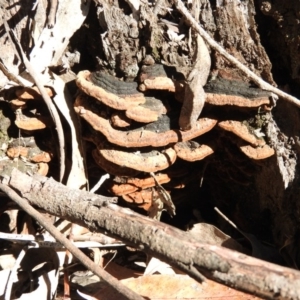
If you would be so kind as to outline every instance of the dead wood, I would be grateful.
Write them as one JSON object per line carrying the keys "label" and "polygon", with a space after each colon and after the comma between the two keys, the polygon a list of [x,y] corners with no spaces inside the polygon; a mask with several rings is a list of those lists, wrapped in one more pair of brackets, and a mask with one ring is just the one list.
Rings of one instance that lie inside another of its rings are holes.
{"label": "dead wood", "polygon": [[199,272],[214,280],[241,290],[271,299],[275,297],[282,299],[300,299],[298,291],[300,287],[300,272],[263,261],[245,255],[225,248],[207,244],[203,244],[187,233],[170,226],[148,218],[113,204],[106,198],[86,192],[70,189],[51,179],[39,176],[31,177],[13,169],[8,185],[32,204],[54,215],[59,216],[86,227],[93,231],[104,232],[129,244],[134,245],[149,254],[159,258],[184,271],[200,282],[202,278]]}

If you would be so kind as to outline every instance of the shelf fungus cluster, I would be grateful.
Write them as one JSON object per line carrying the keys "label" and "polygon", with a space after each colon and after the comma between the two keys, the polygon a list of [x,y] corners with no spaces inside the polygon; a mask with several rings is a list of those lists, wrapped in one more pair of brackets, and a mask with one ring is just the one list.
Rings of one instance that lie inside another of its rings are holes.
{"label": "shelf fungus cluster", "polygon": [[[21,132],[19,132],[19,138],[11,138],[9,142],[6,146],[6,154],[11,160],[11,167],[16,166],[24,172],[37,173],[44,176],[48,175],[49,163],[52,159],[53,155],[53,150],[50,150],[49,144],[49,138],[46,133],[43,138],[39,137],[39,142],[37,145],[35,136],[39,132],[53,126],[53,123],[37,87],[21,87],[16,90],[13,95],[10,96],[10,105],[15,114],[15,125]],[[51,98],[54,92],[49,88],[45,87],[46,91]]]}
{"label": "shelf fungus cluster", "polygon": [[[221,79],[211,81],[204,87],[206,95],[204,110],[191,128],[186,130],[179,130],[180,116],[186,82],[177,75],[169,75],[167,67],[160,65],[142,67],[138,82],[126,82],[100,71],[92,73],[88,71],[82,71],[78,74],[76,82],[81,91],[78,95],[75,102],[75,110],[89,125],[85,138],[94,143],[96,148],[91,153],[96,162],[103,170],[112,175],[110,180],[106,185],[108,190],[113,194],[121,197],[126,201],[144,208],[152,216],[158,216],[164,208],[172,215],[176,214],[170,195],[175,188],[184,187],[188,174],[182,176],[181,181],[174,170],[183,164],[192,170],[195,162],[200,161],[216,152],[222,146],[218,140],[220,136],[227,134],[241,151],[252,160],[264,159],[273,155],[275,151],[268,146],[262,137],[258,137],[240,117],[239,112],[244,116],[249,115],[271,106],[270,94],[240,82],[232,82]],[[234,114],[230,111],[232,107],[236,108]],[[231,117],[225,120],[224,116]]]}

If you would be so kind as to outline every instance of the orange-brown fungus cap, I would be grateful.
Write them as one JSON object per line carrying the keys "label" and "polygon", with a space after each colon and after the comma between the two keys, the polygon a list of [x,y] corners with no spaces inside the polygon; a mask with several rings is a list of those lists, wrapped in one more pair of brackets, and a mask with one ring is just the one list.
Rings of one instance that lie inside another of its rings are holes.
{"label": "orange-brown fungus cap", "polygon": [[158,197],[158,195],[157,191],[150,189],[144,189],[146,190],[142,190],[134,192],[130,194],[124,195],[122,197],[126,202],[131,203],[137,204],[139,207],[145,209],[147,212],[152,205],[152,201],[153,197]]}
{"label": "orange-brown fungus cap", "polygon": [[[16,95],[19,99],[26,100],[38,100],[42,99],[42,97],[39,90],[36,86],[32,87],[25,87],[16,91]],[[53,97],[54,95],[52,89],[45,87],[45,89],[47,93],[50,97]]]}
{"label": "orange-brown fungus cap", "polygon": [[204,144],[200,144],[194,141],[187,141],[185,142],[180,142],[175,144],[174,147],[178,157],[184,160],[192,162],[204,159],[207,156],[213,153],[214,153],[214,151],[212,147],[208,145]]}
{"label": "orange-brown fungus cap", "polygon": [[149,152],[143,152],[135,153],[127,152],[126,150],[104,149],[99,146],[98,150],[102,157],[111,162],[120,166],[125,167],[143,172],[155,172],[163,170],[167,168],[175,162],[176,158],[176,151],[172,148],[168,148],[160,152],[156,150],[153,150]]}
{"label": "orange-brown fungus cap", "polygon": [[17,99],[13,99],[15,100],[11,100],[10,103],[11,106],[13,110],[19,109],[19,108],[23,109],[26,108],[27,104],[26,106],[26,101],[21,100]]}
{"label": "orange-brown fungus cap", "polygon": [[147,123],[153,122],[158,120],[159,116],[160,116],[167,113],[167,109],[164,105],[160,100],[153,97],[146,97],[146,102],[143,104],[133,107],[129,109],[125,112],[127,117],[138,122]]}
{"label": "orange-brown fungus cap", "polygon": [[229,131],[233,133],[242,139],[246,141],[255,146],[262,146],[266,144],[266,142],[262,139],[258,138],[253,134],[251,133],[246,125],[239,121],[227,120],[228,121],[223,121],[218,123],[218,126],[227,131]]}
{"label": "orange-brown fungus cap", "polygon": [[51,155],[47,152],[42,152],[40,153],[31,155],[30,160],[33,162],[44,162],[46,163],[51,161]]}
{"label": "orange-brown fungus cap", "polygon": [[133,177],[139,174],[140,172],[136,170],[121,166],[117,164],[111,162],[105,159],[97,149],[95,149],[92,151],[92,155],[95,161],[103,170],[112,175],[119,176],[128,176]]}
{"label": "orange-brown fungus cap", "polygon": [[38,163],[38,169],[37,173],[43,176],[46,176],[48,173],[49,169],[49,165],[47,163],[41,162],[42,163]]}
{"label": "orange-brown fungus cap", "polygon": [[143,66],[139,75],[139,83],[140,81],[139,89],[140,91],[155,90],[163,90],[171,92],[173,92],[177,91],[176,86],[179,87],[181,86],[175,83],[177,82],[185,82],[182,80],[177,80],[179,81],[173,80],[174,76],[177,79],[178,79],[178,74],[173,73],[168,76],[166,72],[165,68],[172,69],[169,67],[158,64],[154,64],[154,65],[147,66]]}
{"label": "orange-brown fungus cap", "polygon": [[7,150],[6,152],[7,156],[11,158],[15,158],[20,156],[27,157],[28,153],[28,148],[21,146],[15,146],[17,147],[12,147]]}
{"label": "orange-brown fungus cap", "polygon": [[172,79],[167,77],[158,77],[150,79],[145,79],[139,86],[139,90],[145,92],[143,91],[152,90],[164,90],[172,92],[175,92],[175,85]]}
{"label": "orange-brown fungus cap", "polygon": [[119,110],[126,110],[132,107],[145,102],[146,100],[143,94],[138,92],[137,90],[135,94],[125,95],[118,95],[107,91],[103,88],[95,84],[89,80],[91,73],[88,71],[80,71],[77,76],[76,83],[80,90],[81,90],[88,95],[93,97],[110,107]]}
{"label": "orange-brown fungus cap", "polygon": [[126,115],[128,118],[138,122],[144,123],[148,123],[153,122],[158,120],[159,114],[157,112],[147,108],[140,106],[136,106],[126,111]]}
{"label": "orange-brown fungus cap", "polygon": [[242,152],[250,158],[256,160],[264,159],[270,157],[274,155],[275,153],[274,149],[267,145],[263,145],[265,146],[255,148],[249,145],[245,145],[247,146],[241,146],[239,147]]}
{"label": "orange-brown fungus cap", "polygon": [[262,105],[270,105],[270,101],[268,97],[265,97],[250,99],[243,97],[235,95],[221,94],[210,93],[206,93],[206,98],[205,102],[214,105],[222,106],[227,105],[242,107],[250,107],[248,108],[254,107],[258,107]]}
{"label": "orange-brown fungus cap", "polygon": [[26,130],[38,130],[46,128],[46,122],[49,121],[45,119],[48,119],[43,117],[35,118],[37,117],[27,118],[28,117],[16,120],[15,119],[15,123],[18,128]]}
{"label": "orange-brown fungus cap", "polygon": [[127,117],[123,111],[117,111],[113,113],[112,113],[111,117],[111,121],[113,126],[116,127],[122,128],[127,127],[131,125],[131,120]]}
{"label": "orange-brown fungus cap", "polygon": [[83,118],[97,131],[101,131],[111,143],[125,147],[145,147],[149,146],[158,147],[165,146],[169,144],[192,139],[209,131],[214,127],[217,122],[215,119],[203,118],[197,120],[195,127],[187,131],[173,130],[168,130],[164,132],[156,132],[145,130],[136,130],[120,131],[113,128],[108,120],[96,114],[91,111],[90,105],[83,95],[79,95],[76,99],[75,104],[75,111]]}
{"label": "orange-brown fungus cap", "polygon": [[[131,193],[139,189],[144,189],[155,186],[156,182],[154,181],[153,177],[149,177],[145,178],[130,178],[126,179],[126,183],[119,184],[114,182],[111,182],[109,189],[110,192],[115,195],[119,196]],[[156,174],[155,177],[156,179],[159,184],[163,184],[168,182],[172,179],[166,174],[161,174],[163,173],[159,174]]]}

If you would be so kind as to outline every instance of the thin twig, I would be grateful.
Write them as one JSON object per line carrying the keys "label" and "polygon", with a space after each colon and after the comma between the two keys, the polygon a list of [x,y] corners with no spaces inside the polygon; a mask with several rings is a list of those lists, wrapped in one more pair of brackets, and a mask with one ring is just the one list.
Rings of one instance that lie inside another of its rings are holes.
{"label": "thin twig", "polygon": [[0,182],[0,189],[4,192],[26,212],[32,217],[50,233],[55,239],[66,247],[81,263],[94,273],[110,285],[119,293],[124,296],[128,299],[139,300],[144,300],[144,298],[135,293],[131,290],[125,286],[120,283],[119,281],[97,265],[84,254],[77,248],[47,220],[35,209],[25,200],[18,195],[15,191],[6,185]]}
{"label": "thin twig", "polygon": [[210,37],[210,36],[196,21],[192,16],[184,5],[181,0],[173,0],[176,7],[186,18],[189,23],[203,38],[211,48],[217,51],[236,67],[240,69],[243,72],[261,88],[265,90],[269,91],[290,102],[294,104],[300,108],[300,100],[292,96],[273,86],[266,82],[245,66],[234,57],[227,52],[226,50]]}
{"label": "thin twig", "polygon": [[53,28],[55,24],[56,13],[57,11],[58,4],[58,0],[52,0],[48,1],[50,2],[50,8],[47,20],[47,24],[48,28]]}
{"label": "thin twig", "polygon": [[10,36],[14,46],[18,46],[14,49],[21,57],[25,66],[29,73],[32,77],[42,96],[53,120],[56,127],[58,138],[59,144],[60,166],[60,180],[61,182],[65,172],[65,144],[64,133],[61,121],[57,110],[50,97],[47,93],[40,79],[38,74],[27,58],[25,54],[19,41],[12,30],[9,27],[8,23],[3,19],[5,29],[6,29],[8,36]]}
{"label": "thin twig", "polygon": [[214,207],[214,210],[225,220],[233,227],[240,232],[241,232],[238,227],[237,227],[235,223],[234,223],[225,215],[216,207]]}
{"label": "thin twig", "polygon": [[160,199],[166,206],[166,208],[168,212],[171,216],[172,217],[176,215],[175,210],[176,212],[176,209],[174,204],[172,200],[170,195],[158,181],[154,173],[152,172],[149,173],[154,180],[156,185],[156,189]]}
{"label": "thin twig", "polygon": [[[31,245],[36,245],[40,247],[49,248],[56,248],[60,249],[63,248],[63,245],[57,242],[53,237],[49,236],[42,235],[38,236],[22,234],[12,234],[8,233],[0,232],[0,240],[4,239],[15,243]],[[77,248],[90,248],[94,247],[101,248],[115,247],[126,246],[122,243],[116,244],[104,244],[97,241],[97,237],[89,236],[78,236],[79,241],[71,241]]]}
{"label": "thin twig", "polygon": [[107,178],[108,180],[110,176],[107,172],[107,174],[102,175],[99,180],[95,185],[90,191],[91,193],[95,193],[102,185]]}
{"label": "thin twig", "polygon": [[0,59],[0,69],[3,73],[10,81],[14,82],[19,85],[22,86],[27,86],[28,84],[28,82],[21,77],[14,74],[7,69],[3,62],[1,58]]}

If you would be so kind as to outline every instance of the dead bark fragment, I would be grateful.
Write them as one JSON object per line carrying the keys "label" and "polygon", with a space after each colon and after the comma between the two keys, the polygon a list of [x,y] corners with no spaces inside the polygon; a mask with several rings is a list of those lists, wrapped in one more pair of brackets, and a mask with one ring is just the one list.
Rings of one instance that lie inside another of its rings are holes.
{"label": "dead bark fragment", "polygon": [[205,85],[210,71],[211,61],[210,55],[207,47],[204,41],[201,36],[197,33],[196,46],[196,54],[195,63],[192,70],[188,76],[186,81],[185,90],[184,101],[182,106],[180,115],[179,120],[179,125],[182,130],[188,130],[195,126],[196,122],[199,117],[202,110],[204,106],[206,96],[203,87]]}

